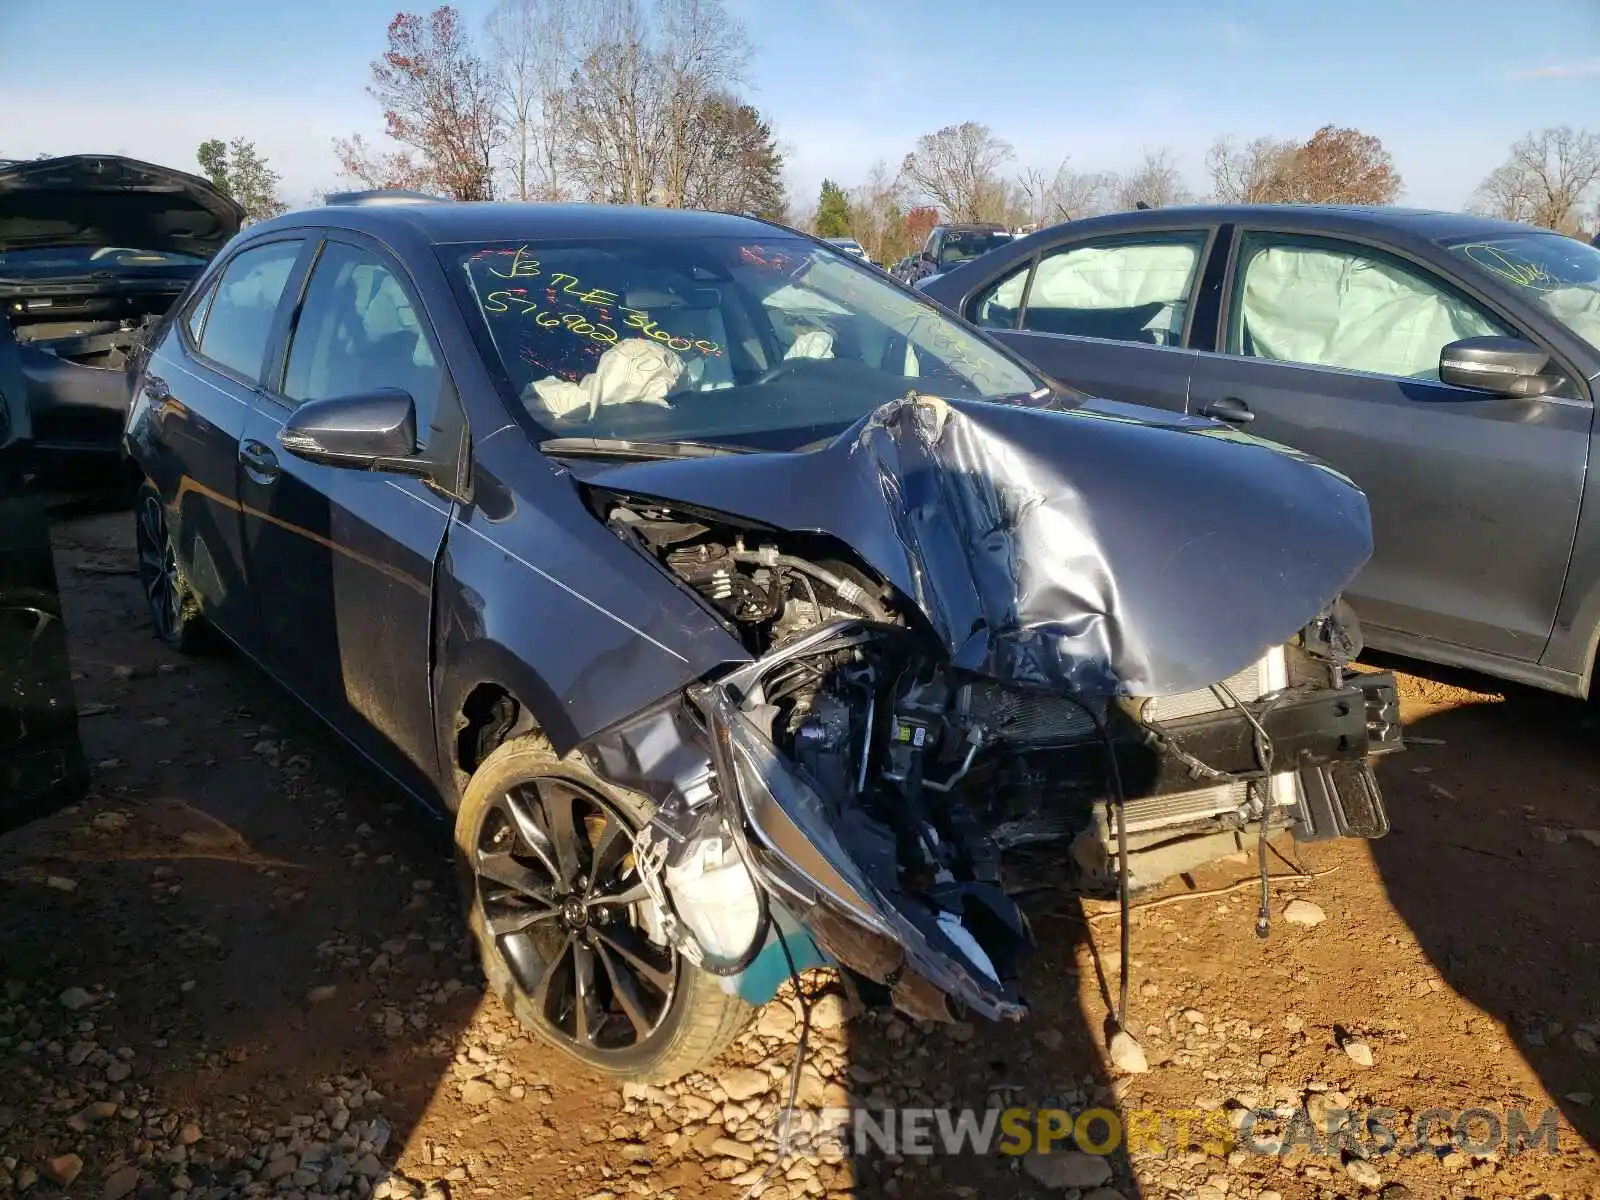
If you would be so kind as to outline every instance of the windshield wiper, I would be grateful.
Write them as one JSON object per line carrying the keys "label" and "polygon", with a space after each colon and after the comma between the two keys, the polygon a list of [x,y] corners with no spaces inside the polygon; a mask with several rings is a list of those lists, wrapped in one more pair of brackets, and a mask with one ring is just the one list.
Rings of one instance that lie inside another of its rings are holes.
{"label": "windshield wiper", "polygon": [[748,448],[734,445],[687,441],[639,441],[617,438],[596,438],[565,437],[543,440],[538,448],[544,453],[560,457],[611,458],[637,460],[662,460],[709,457],[752,452]]}

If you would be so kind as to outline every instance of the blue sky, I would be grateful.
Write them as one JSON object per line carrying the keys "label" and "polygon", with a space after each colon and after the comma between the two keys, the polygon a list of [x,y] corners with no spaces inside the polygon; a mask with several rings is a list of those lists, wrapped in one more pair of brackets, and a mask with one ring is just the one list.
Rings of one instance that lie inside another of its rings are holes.
{"label": "blue sky", "polygon": [[[1563,123],[1600,130],[1600,0],[1344,0],[1332,4],[1302,0],[1011,0],[1007,4],[936,0],[726,0],[757,46],[748,91],[773,123],[788,156],[791,188],[811,199],[824,174],[853,184],[881,157],[896,163],[921,133],[967,119],[985,122],[1017,148],[1017,165],[1054,166],[1067,156],[1080,169],[1126,169],[1145,147],[1171,146],[1196,191],[1204,191],[1203,154],[1215,136],[1306,136],[1322,123],[1353,125],[1383,138],[1405,179],[1405,203],[1458,208],[1522,132]],[[329,141],[337,135],[381,130],[380,114],[363,89],[398,0],[0,0],[0,156],[79,152],[123,153],[194,169],[194,147],[206,137],[251,137],[283,175],[285,193],[296,202],[341,182]],[[479,28],[493,0],[458,0],[457,7]]]}

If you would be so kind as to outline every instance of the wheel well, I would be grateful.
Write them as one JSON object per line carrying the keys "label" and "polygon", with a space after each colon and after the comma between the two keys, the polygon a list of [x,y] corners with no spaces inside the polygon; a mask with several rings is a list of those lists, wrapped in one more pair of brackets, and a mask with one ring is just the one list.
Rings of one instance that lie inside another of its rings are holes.
{"label": "wheel well", "polygon": [[458,788],[464,788],[467,781],[484,759],[504,742],[532,729],[534,725],[526,707],[507,689],[496,683],[484,682],[474,687],[464,700],[457,715],[454,754],[454,766]]}

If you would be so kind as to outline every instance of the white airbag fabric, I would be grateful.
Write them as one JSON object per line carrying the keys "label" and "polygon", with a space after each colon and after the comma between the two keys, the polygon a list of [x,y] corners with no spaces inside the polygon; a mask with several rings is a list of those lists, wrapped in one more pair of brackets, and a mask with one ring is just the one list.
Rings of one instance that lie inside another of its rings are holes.
{"label": "white airbag fabric", "polygon": [[1271,247],[1256,253],[1247,266],[1242,298],[1245,343],[1240,349],[1253,357],[1410,378],[1437,379],[1440,353],[1445,345],[1463,338],[1507,333],[1469,305],[1435,289],[1417,277],[1383,263],[1334,251],[1297,247]]}
{"label": "white airbag fabric", "polygon": [[667,407],[666,397],[683,373],[683,363],[673,352],[656,342],[644,339],[630,339],[610,348],[601,355],[595,371],[577,383],[552,376],[533,382],[524,394],[524,401],[532,411],[536,404],[553,417],[570,418],[582,415],[592,419],[601,406],[631,403],[643,403]]}
{"label": "white airbag fabric", "polygon": [[1082,248],[1042,259],[1037,269],[1028,298],[1029,306],[1087,309],[1116,309],[1137,307],[1154,302],[1169,304],[1185,299],[1199,254],[1195,246],[1186,243]]}

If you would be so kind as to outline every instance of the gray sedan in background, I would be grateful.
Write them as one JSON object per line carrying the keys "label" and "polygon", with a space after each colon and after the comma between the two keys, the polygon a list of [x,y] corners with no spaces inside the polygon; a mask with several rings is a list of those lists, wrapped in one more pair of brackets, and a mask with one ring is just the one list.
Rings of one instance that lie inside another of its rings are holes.
{"label": "gray sedan in background", "polygon": [[1370,497],[1376,553],[1347,593],[1372,647],[1489,673],[1567,694],[1588,695],[1600,633],[1600,489],[1587,489],[1600,367],[1600,251],[1585,242],[1533,227],[1461,215],[1400,209],[1304,206],[1212,206],[1121,213],[1040,231],[932,280],[926,294],[997,336],[1059,380],[1096,395],[1220,419],[1245,432],[1311,453],[1350,476]]}

